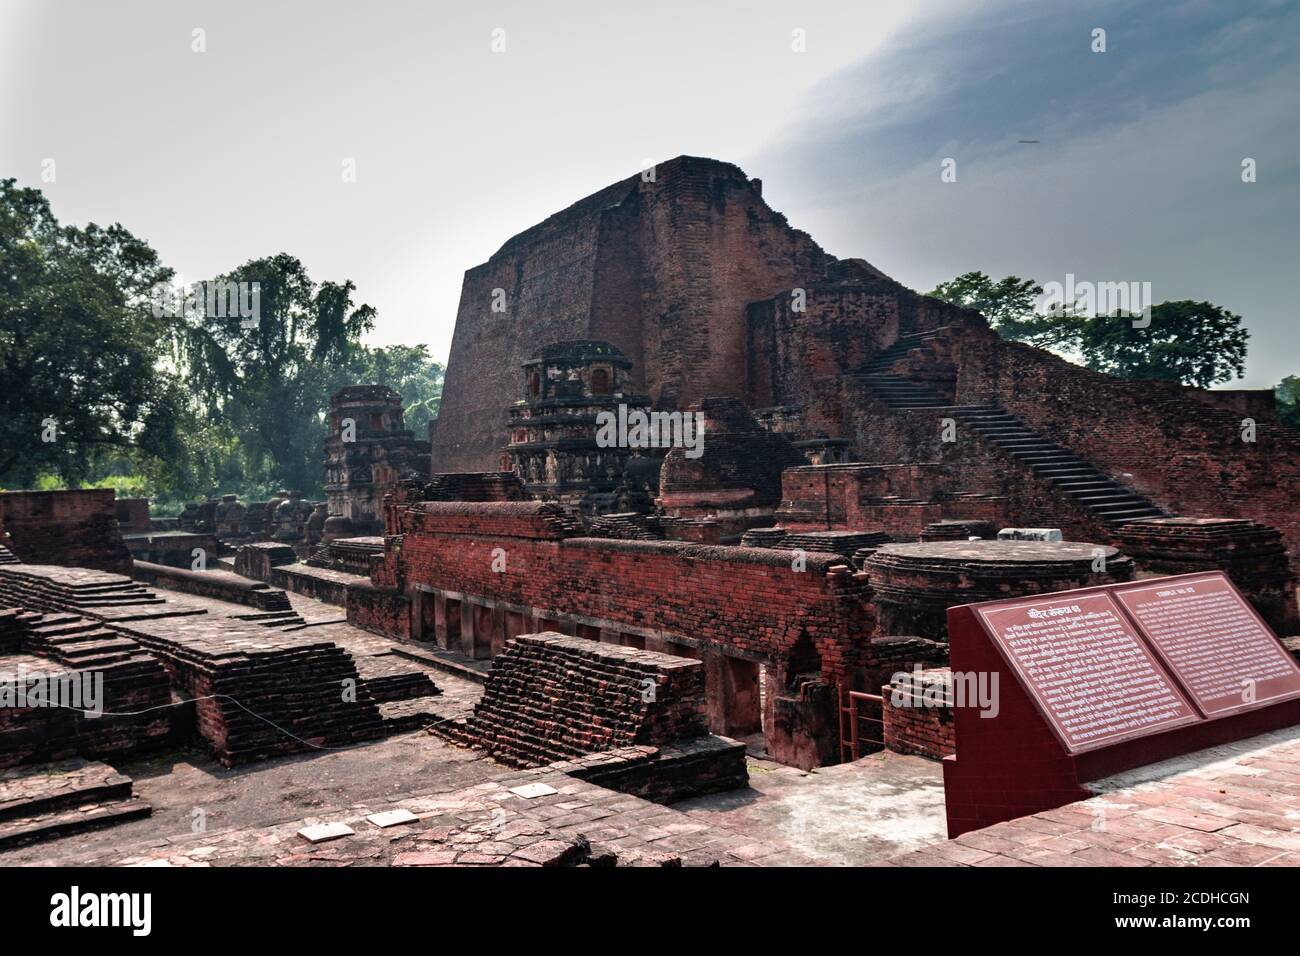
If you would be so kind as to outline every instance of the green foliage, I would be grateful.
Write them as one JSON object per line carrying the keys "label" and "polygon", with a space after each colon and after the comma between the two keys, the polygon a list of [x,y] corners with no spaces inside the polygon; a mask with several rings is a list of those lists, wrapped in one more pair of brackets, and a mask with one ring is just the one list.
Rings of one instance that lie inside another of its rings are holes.
{"label": "green foliage", "polygon": [[1036,297],[1043,295],[1043,288],[1033,280],[1009,275],[996,283],[984,272],[977,271],[966,273],[937,286],[928,295],[958,305],[974,309],[982,314],[1002,337],[1012,341],[1022,341],[1042,347],[1049,347],[1055,344],[1055,326],[1047,317],[1035,312]]}
{"label": "green foliage", "polygon": [[1275,388],[1275,393],[1277,404],[1279,420],[1284,424],[1296,428],[1300,428],[1300,377],[1293,375],[1287,375]]}
{"label": "green foliage", "polygon": [[165,368],[168,321],[154,316],[149,300],[150,289],[172,276],[151,248],[119,225],[60,226],[40,190],[16,187],[14,179],[0,180],[0,397],[0,484],[30,488],[43,473],[75,485],[97,474],[111,459],[152,460],[157,474],[177,479],[176,454],[184,397],[178,378]]}
{"label": "green foliage", "polygon": [[[421,438],[440,403],[443,370],[423,345],[368,348],[359,339],[374,327],[375,309],[354,303],[352,282],[313,282],[300,261],[286,253],[250,261],[214,281],[258,283],[258,320],[246,329],[238,312],[195,308],[175,316],[155,308],[154,292],[174,281],[153,250],[120,226],[61,227],[40,190],[17,188],[13,179],[0,182],[0,486],[15,488],[116,487],[123,496],[150,496],[157,513],[178,512],[184,502],[225,492],[260,501],[286,486],[319,496],[329,394],[347,384],[389,384],[402,394],[408,426]],[[52,419],[58,440],[41,441]]]}
{"label": "green foliage", "polygon": [[205,311],[185,318],[178,354],[205,424],[205,441],[193,457],[202,464],[206,493],[230,492],[263,499],[282,487],[296,489],[314,497],[323,494],[323,450],[329,395],[348,384],[389,384],[401,393],[408,414],[406,426],[422,436],[441,398],[442,366],[432,361],[424,345],[368,348],[360,344],[361,336],[373,328],[376,312],[370,305],[354,305],[352,281],[314,283],[301,262],[286,253],[249,262],[213,281],[257,283],[261,308],[255,327],[245,328],[238,314],[213,315]]}
{"label": "green foliage", "polygon": [[1123,378],[1168,380],[1205,388],[1243,375],[1249,332],[1241,326],[1241,316],[1208,302],[1181,300],[1161,303],[1152,307],[1148,327],[1143,320],[1121,315],[1070,319],[1071,344],[1082,354],[1087,367]]}
{"label": "green foliage", "polygon": [[245,328],[239,314],[217,315],[204,308],[184,318],[179,351],[188,384],[195,390],[201,414],[210,428],[227,429],[236,438],[244,474],[251,478],[271,478],[295,489],[318,494],[321,483],[320,451],[325,437],[324,415],[329,393],[344,383],[362,334],[373,327],[375,310],[366,304],[353,308],[351,282],[314,284],[300,261],[285,253],[248,262],[213,281],[256,284],[260,297],[260,314],[251,328]]}
{"label": "green foliage", "polygon": [[383,348],[367,349],[357,364],[355,383],[387,384],[401,393],[403,401],[405,427],[413,431],[416,439],[423,439],[427,433],[428,423],[436,417],[440,405],[445,367],[432,360],[425,345],[396,345]]}
{"label": "green foliage", "polygon": [[1035,281],[1010,275],[996,283],[983,272],[968,272],[936,287],[928,295],[978,310],[1004,338],[1064,353],[1092,369],[1122,378],[1170,380],[1203,387],[1228,381],[1243,374],[1249,332],[1240,326],[1242,317],[1211,303],[1185,300],[1167,302],[1152,306],[1149,325],[1121,315],[1086,316],[1071,304],[1047,313],[1035,312],[1035,298],[1044,292]]}

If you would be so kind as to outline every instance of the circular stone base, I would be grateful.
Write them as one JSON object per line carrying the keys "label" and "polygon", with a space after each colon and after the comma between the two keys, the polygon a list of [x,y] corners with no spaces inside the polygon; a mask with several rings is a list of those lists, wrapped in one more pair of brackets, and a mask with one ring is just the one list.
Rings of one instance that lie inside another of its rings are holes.
{"label": "circular stone base", "polygon": [[1080,542],[996,541],[947,541],[884,545],[864,562],[877,608],[880,635],[915,636],[947,641],[947,609],[958,605],[1074,589],[1133,580],[1133,560],[1110,546]]}

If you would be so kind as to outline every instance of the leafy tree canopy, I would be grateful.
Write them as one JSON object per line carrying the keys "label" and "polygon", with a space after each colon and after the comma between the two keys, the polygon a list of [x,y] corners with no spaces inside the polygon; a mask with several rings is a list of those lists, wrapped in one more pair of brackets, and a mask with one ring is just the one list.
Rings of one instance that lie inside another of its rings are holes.
{"label": "leafy tree canopy", "polygon": [[1278,413],[1281,423],[1300,429],[1300,376],[1290,375],[1283,378],[1281,382],[1275,387],[1275,394],[1278,406]]}
{"label": "leafy tree canopy", "polygon": [[983,272],[968,272],[936,287],[929,295],[980,311],[1003,337],[1063,353],[1090,368],[1123,378],[1170,380],[1205,388],[1243,375],[1248,333],[1241,325],[1241,317],[1213,303],[1182,300],[1152,306],[1149,322],[1122,315],[1087,316],[1071,305],[1045,313],[1035,311],[1035,300],[1044,290],[1033,280],[1010,275],[996,283]]}
{"label": "leafy tree canopy", "polygon": [[0,486],[31,487],[42,474],[70,484],[86,480],[111,461],[128,462],[164,480],[176,480],[180,449],[178,439],[184,415],[184,394],[178,378],[166,368],[167,320],[155,316],[149,302],[149,290],[172,277],[151,248],[120,225],[60,226],[40,190],[18,187],[13,179],[0,180],[0,450]]}

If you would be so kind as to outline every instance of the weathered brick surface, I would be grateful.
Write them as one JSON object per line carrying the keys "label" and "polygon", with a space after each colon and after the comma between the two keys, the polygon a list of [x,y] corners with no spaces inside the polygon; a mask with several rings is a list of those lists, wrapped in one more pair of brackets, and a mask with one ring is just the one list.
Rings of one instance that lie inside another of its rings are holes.
{"label": "weathered brick surface", "polygon": [[[825,274],[835,260],[763,202],[759,189],[736,166],[707,159],[681,157],[658,165],[652,182],[637,174],[592,195],[507,241],[490,260],[465,274],[440,414],[431,432],[434,471],[468,471],[494,468],[506,439],[505,396],[516,395],[518,370],[540,346],[567,340],[591,339],[611,342],[633,362],[633,389],[670,408],[711,396],[746,397],[746,305],[791,287],[810,284]],[[506,312],[492,312],[493,289],[505,291]]]}
{"label": "weathered brick surface", "polygon": [[1300,512],[1295,507],[1295,489],[1300,486],[1300,432],[1259,417],[1254,442],[1242,440],[1242,413],[1214,402],[1213,393],[1162,382],[1119,380],[1075,366],[1046,352],[973,332],[961,338],[956,398],[963,403],[995,401],[1033,427],[1113,475],[1174,514],[1248,518],[1279,529],[1286,540],[1294,569],[1300,559]]}
{"label": "weathered brick surface", "polygon": [[400,548],[386,553],[390,573],[408,586],[421,585],[543,611],[549,610],[666,634],[687,644],[739,651],[776,662],[788,657],[802,636],[816,649],[823,671],[836,681],[846,679],[858,664],[873,626],[865,599],[865,579],[846,568],[838,556],[810,553],[804,570],[795,570],[787,553],[764,549],[697,545],[674,541],[640,541],[563,537],[559,509],[538,503],[415,504],[402,518],[406,528]]}
{"label": "weathered brick surface", "polygon": [[887,749],[904,754],[914,754],[938,760],[957,751],[952,709],[951,670],[945,667],[900,674],[882,689],[882,702],[884,741]]}
{"label": "weathered brick surface", "polygon": [[89,568],[129,574],[131,557],[120,532],[114,491],[110,488],[67,491],[18,491],[0,492],[0,529],[8,533],[10,549],[24,562]]}
{"label": "weathered brick surface", "polygon": [[156,672],[160,661],[174,690],[192,701],[199,735],[226,765],[317,747],[341,746],[383,736],[385,729],[378,709],[350,654],[331,641],[318,638],[313,632],[285,632],[230,618],[214,620],[203,609],[173,604],[126,577],[83,569],[18,565],[0,568],[0,601],[41,611],[79,613],[110,625],[114,639],[129,638],[122,643],[149,651],[149,664]]}
{"label": "weathered brick surface", "polygon": [[1300,864],[1300,836],[1294,824],[1300,810],[1300,746],[1288,730],[1197,754],[1199,766],[1153,774],[1154,779],[1128,784],[1124,774],[1094,786],[1102,795],[962,834],[956,839],[891,859],[884,865],[931,866],[1088,866],[1127,867],[1164,866],[1294,866]]}
{"label": "weathered brick surface", "polygon": [[555,761],[632,744],[662,744],[707,733],[703,715],[704,668],[698,661],[550,633],[519,636],[507,644],[504,652],[497,656],[483,696],[466,726],[471,740],[499,760],[515,766],[538,766]]}
{"label": "weathered brick surface", "polygon": [[[330,514],[347,518],[357,534],[380,531],[382,497],[400,478],[410,473],[426,478],[430,472],[429,444],[404,428],[401,395],[385,385],[355,385],[342,388],[331,397],[329,411],[330,435],[325,444],[325,487]],[[345,442],[343,427],[345,419],[352,422],[351,437]]]}
{"label": "weathered brick surface", "polygon": [[935,640],[947,640],[947,609],[959,605],[1132,580],[1133,561],[1113,547],[1074,542],[992,541],[979,540],[883,545],[863,565],[868,575],[882,634],[918,635]]}
{"label": "weathered brick surface", "polygon": [[[95,717],[67,707],[45,706],[0,706],[0,767],[73,756],[122,757],[147,752],[167,744],[172,730],[169,683],[163,667],[136,642],[94,621],[69,614],[40,614],[12,607],[0,610],[0,685],[0,696],[11,695],[16,702],[19,678],[37,676],[54,680],[102,680],[101,714]],[[15,598],[0,592],[0,604],[14,604]]]}

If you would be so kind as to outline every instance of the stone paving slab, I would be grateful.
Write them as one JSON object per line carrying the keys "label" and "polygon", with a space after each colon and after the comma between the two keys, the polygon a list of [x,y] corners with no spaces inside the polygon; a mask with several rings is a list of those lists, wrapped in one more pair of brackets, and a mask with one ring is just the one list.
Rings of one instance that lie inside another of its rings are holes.
{"label": "stone paving slab", "polygon": [[[352,807],[271,827],[234,830],[123,857],[115,855],[88,862],[117,865],[410,866],[554,866],[587,865],[654,866],[707,866],[796,865],[808,862],[785,846],[763,846],[751,837],[707,825],[673,809],[582,782],[552,768],[538,768],[455,791],[407,797],[382,812],[406,811],[417,819],[405,826],[389,828],[370,822],[376,808]],[[314,846],[306,842],[299,831],[344,827],[356,831]],[[530,784],[541,784],[553,791],[529,798],[512,791]]]}
{"label": "stone paving slab", "polygon": [[879,866],[1089,866],[1124,867],[1171,866],[1300,866],[1300,727],[1296,727],[1143,768],[1090,785],[1101,794],[1090,799],[963,834],[956,839],[892,858]]}

